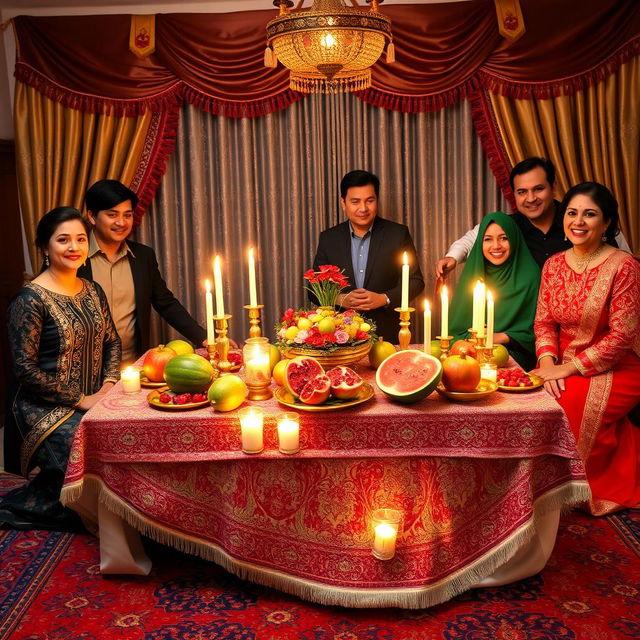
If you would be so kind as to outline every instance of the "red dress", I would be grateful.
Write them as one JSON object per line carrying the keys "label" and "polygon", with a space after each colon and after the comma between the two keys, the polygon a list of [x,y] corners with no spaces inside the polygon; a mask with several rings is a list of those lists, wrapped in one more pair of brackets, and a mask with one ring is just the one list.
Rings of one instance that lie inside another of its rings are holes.
{"label": "red dress", "polygon": [[640,502],[640,429],[628,420],[627,415],[640,400],[640,264],[627,253],[616,250],[601,264],[578,275],[567,263],[564,252],[552,256],[544,265],[534,328],[537,357],[553,355],[558,363],[572,361],[581,373],[565,378],[566,389],[558,400],[567,415],[578,444],[578,450],[584,462],[592,493],[589,509],[593,515],[603,515],[623,508],[637,506]]}

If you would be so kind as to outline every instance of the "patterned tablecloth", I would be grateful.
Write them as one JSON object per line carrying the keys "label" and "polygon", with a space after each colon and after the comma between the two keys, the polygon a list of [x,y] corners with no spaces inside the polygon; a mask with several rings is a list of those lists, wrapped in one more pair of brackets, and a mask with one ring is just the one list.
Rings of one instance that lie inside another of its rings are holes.
{"label": "patterned tablecloth", "polygon": [[[147,391],[125,395],[119,384],[82,420],[74,440],[62,500],[72,506],[91,495],[146,535],[217,562],[238,575],[323,603],[351,606],[425,606],[446,600],[490,574],[536,534],[536,520],[548,511],[589,498],[588,485],[563,410],[542,390],[519,394],[496,393],[475,403],[454,404],[435,393],[420,403],[407,406],[392,404],[378,389],[370,402],[349,409],[319,413],[300,412],[302,452],[291,457],[278,453],[275,414],[283,410],[274,399],[259,404],[265,411],[265,452],[251,457],[240,452],[240,429],[237,412],[218,414],[209,407],[187,412],[162,412],[147,405]],[[394,560],[380,561],[372,556],[371,512],[380,507],[400,508],[405,516]]]}

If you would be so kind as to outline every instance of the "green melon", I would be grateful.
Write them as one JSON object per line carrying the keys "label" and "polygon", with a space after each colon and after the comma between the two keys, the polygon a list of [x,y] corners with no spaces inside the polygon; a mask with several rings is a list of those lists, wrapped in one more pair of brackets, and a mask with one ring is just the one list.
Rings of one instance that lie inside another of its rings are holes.
{"label": "green melon", "polygon": [[185,354],[176,356],[168,362],[174,362],[170,368],[165,365],[164,374],[165,380],[172,391],[176,393],[196,393],[203,392],[209,385],[214,375],[214,370],[210,362],[202,356],[195,354]]}
{"label": "green melon", "polygon": [[386,358],[378,368],[376,374],[376,382],[378,387],[392,400],[405,403],[412,403],[422,400],[435,390],[442,376],[442,364],[438,358],[418,350],[404,350],[393,354]]}

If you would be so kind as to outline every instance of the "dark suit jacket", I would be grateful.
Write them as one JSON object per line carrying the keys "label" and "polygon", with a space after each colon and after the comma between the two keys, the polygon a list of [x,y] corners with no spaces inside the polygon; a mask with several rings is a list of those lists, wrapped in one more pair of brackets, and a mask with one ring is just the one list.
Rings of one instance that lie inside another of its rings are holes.
{"label": "dark suit jacket", "polygon": [[[128,255],[134,283],[136,312],[135,343],[136,355],[140,355],[150,348],[150,315],[152,306],[167,323],[198,347],[206,338],[206,330],[196,322],[168,288],[160,273],[155,252],[148,246],[128,240],[126,241],[135,257]],[[79,270],[77,275],[93,281],[90,259]]]}
{"label": "dark suit jacket", "polygon": [[[415,247],[409,231],[406,226],[376,216],[372,226],[370,243],[364,282],[364,289],[387,295],[390,301],[389,305],[362,314],[376,322],[377,334],[396,345],[398,341],[399,323],[399,314],[393,310],[401,304],[401,286],[402,252],[407,251],[411,266],[409,284],[409,297],[412,301],[424,288],[423,277],[417,260]],[[342,268],[350,283],[345,293],[356,288],[351,256],[350,222],[346,221],[321,233],[314,262],[314,270],[318,270],[320,265],[332,264]]]}

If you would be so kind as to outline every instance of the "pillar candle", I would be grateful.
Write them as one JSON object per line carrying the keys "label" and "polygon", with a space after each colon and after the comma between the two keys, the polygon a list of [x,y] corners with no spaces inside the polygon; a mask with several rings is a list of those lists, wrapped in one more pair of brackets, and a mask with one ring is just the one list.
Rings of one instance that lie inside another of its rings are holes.
{"label": "pillar candle", "polygon": [[481,368],[481,378],[495,382],[497,381],[497,368],[495,364],[486,363],[481,365],[480,370]]}
{"label": "pillar candle", "polygon": [[210,279],[205,281],[206,294],[205,292],[206,323],[207,339],[208,344],[213,345],[215,340],[213,316],[213,302]]}
{"label": "pillar candle", "polygon": [[424,352],[431,355],[431,312],[429,303],[427,299],[424,299],[424,312],[423,316],[424,328]]}
{"label": "pillar candle", "polygon": [[258,453],[262,451],[264,447],[263,440],[263,413],[259,408],[249,407],[239,411],[239,415],[241,426],[242,451],[246,453]]}
{"label": "pillar candle", "polygon": [[216,256],[214,262],[214,281],[216,301],[216,317],[222,317],[225,315],[223,295],[222,281],[220,264],[220,260],[219,256]]}
{"label": "pillar candle", "polygon": [[259,345],[255,345],[252,350],[250,357],[245,363],[245,375],[247,384],[269,384],[271,380],[271,371],[269,354],[261,349]]}
{"label": "pillar candle", "polygon": [[380,559],[390,559],[394,556],[397,536],[397,531],[395,527],[387,523],[381,523],[374,528],[375,536],[373,548],[373,553]]}
{"label": "pillar candle", "polygon": [[401,308],[406,310],[409,306],[409,269],[407,252],[404,252],[403,258],[402,275],[401,303]]}
{"label": "pillar candle", "polygon": [[248,264],[249,274],[249,282],[250,306],[254,307],[257,306],[256,278],[255,270],[255,266],[254,251],[252,247],[249,250]]}
{"label": "pillar candle", "polygon": [[441,292],[441,337],[445,339],[448,335],[448,294],[446,285],[443,285]]}
{"label": "pillar candle", "polygon": [[299,421],[298,416],[292,413],[288,413],[278,417],[277,426],[280,452],[287,454],[299,452]]}
{"label": "pillar candle", "polygon": [[140,371],[132,367],[126,367],[121,373],[121,381],[124,393],[134,393],[141,390]]}
{"label": "pillar candle", "polygon": [[493,348],[494,322],[494,303],[493,296],[491,291],[487,290],[487,339],[486,344],[488,348]]}

